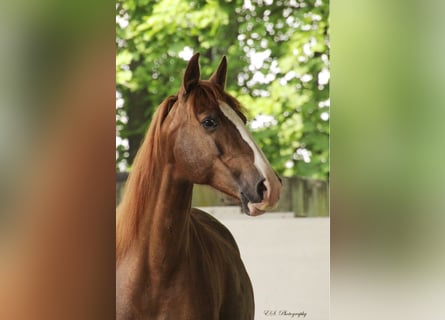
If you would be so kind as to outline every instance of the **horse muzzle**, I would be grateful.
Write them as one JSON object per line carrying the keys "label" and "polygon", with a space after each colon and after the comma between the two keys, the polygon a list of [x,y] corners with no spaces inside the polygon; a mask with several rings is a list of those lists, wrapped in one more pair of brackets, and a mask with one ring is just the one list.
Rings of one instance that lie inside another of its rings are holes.
{"label": "horse muzzle", "polygon": [[243,212],[251,216],[256,216],[260,215],[264,213],[269,209],[273,209],[277,204],[280,196],[281,190],[281,180],[275,174],[269,179],[262,179],[256,184],[254,188],[255,192],[249,192],[249,190],[241,191],[240,196]]}

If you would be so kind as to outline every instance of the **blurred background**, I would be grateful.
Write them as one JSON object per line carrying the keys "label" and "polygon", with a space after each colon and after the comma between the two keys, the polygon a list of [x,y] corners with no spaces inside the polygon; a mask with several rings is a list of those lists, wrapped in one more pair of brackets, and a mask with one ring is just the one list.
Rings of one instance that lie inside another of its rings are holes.
{"label": "blurred background", "polygon": [[115,6],[104,1],[56,1],[50,0],[28,1],[0,1],[0,319],[22,320],[29,319],[112,319],[115,314],[115,92]]}
{"label": "blurred background", "polygon": [[339,0],[332,3],[330,16],[332,49],[331,62],[331,174],[331,310],[334,319],[444,319],[445,274],[444,255],[445,170],[443,164],[445,160],[444,126],[445,104],[444,76],[445,72],[445,44],[444,40],[445,20],[439,17],[445,8],[443,1],[355,1]]}
{"label": "blurred background", "polygon": [[[146,1],[118,0],[117,5],[116,27],[117,31],[117,50],[116,67],[117,71],[116,110],[117,134],[116,142],[117,190],[118,202],[126,176],[156,108],[165,97],[178,93],[185,67],[193,53],[199,52],[203,78],[210,77],[224,54],[228,57],[227,91],[240,100],[247,110],[248,126],[277,173],[284,177],[285,189],[277,211],[292,211],[297,216],[328,216],[329,146],[329,28],[328,23],[329,5],[326,1]],[[234,204],[233,200],[214,193],[207,188],[197,187],[194,194],[194,205],[201,206]]]}

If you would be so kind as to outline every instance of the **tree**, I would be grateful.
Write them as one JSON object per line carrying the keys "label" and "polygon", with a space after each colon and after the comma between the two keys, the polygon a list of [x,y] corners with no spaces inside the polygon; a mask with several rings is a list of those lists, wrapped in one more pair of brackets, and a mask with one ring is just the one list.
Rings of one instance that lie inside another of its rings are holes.
{"label": "tree", "polygon": [[193,52],[201,52],[202,74],[210,76],[223,55],[227,55],[229,63],[227,84],[229,92],[240,100],[248,111],[249,125],[255,137],[276,170],[285,176],[296,175],[327,179],[329,172],[329,70],[329,54],[328,3],[320,0],[281,1],[261,0],[227,1],[117,0],[117,130],[118,136],[117,161],[120,166],[130,166],[155,109],[166,96],[177,93],[187,60]]}

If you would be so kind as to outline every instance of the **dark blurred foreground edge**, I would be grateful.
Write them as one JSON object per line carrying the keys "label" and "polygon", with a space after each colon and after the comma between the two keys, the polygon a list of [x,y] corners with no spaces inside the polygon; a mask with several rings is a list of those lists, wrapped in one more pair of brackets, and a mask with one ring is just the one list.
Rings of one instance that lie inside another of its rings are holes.
{"label": "dark blurred foreground edge", "polygon": [[1,58],[12,68],[0,75],[1,82],[9,85],[7,107],[2,110],[3,123],[15,123],[3,131],[10,135],[0,158],[1,166],[8,164],[8,172],[0,172],[9,179],[1,183],[0,195],[9,195],[2,198],[1,213],[2,221],[0,239],[0,319],[27,320],[113,319],[115,315],[115,60],[114,3],[78,1],[58,2],[40,1],[36,3],[14,3],[2,5],[0,16],[2,27],[2,52],[9,50],[7,56]]}

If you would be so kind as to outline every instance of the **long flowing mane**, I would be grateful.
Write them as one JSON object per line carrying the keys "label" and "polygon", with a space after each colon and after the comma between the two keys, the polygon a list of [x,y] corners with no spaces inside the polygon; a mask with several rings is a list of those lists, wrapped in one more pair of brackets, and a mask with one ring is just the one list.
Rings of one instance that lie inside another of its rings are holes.
{"label": "long flowing mane", "polygon": [[131,173],[126,184],[123,196],[122,201],[117,210],[116,237],[116,247],[117,261],[125,252],[137,235],[138,231],[138,222],[140,217],[143,213],[147,196],[150,191],[150,186],[156,172],[156,166],[159,162],[161,157],[160,146],[160,136],[161,126],[171,107],[177,100],[177,96],[169,96],[162,102],[153,116],[150,127],[140,148],[134,160]]}

